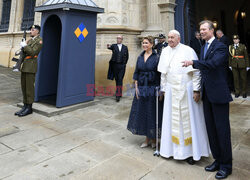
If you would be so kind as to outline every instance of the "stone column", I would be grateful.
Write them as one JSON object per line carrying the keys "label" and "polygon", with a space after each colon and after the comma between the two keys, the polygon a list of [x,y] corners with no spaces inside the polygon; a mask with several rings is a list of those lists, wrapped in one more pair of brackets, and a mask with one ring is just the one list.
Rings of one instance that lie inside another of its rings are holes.
{"label": "stone column", "polygon": [[[39,25],[41,25],[41,14],[43,14],[39,12],[35,12],[34,19],[34,24]],[[36,0],[36,5],[34,6],[40,6],[46,1],[44,0]]]}
{"label": "stone column", "polygon": [[161,17],[158,5],[158,1],[160,0],[148,0],[146,1],[147,17],[147,27],[145,31],[145,32],[142,33],[143,36],[148,35],[158,35],[161,31],[162,33],[161,22]]}
{"label": "stone column", "polygon": [[1,25],[2,15],[2,10],[3,4],[3,0],[0,0],[0,23]]}
{"label": "stone column", "polygon": [[9,27],[8,32],[14,32],[15,23],[16,19],[17,2],[19,0],[12,0],[11,3],[10,17],[9,22]]}
{"label": "stone column", "polygon": [[16,15],[16,17],[14,27],[14,31],[16,32],[21,31],[21,27],[23,15],[24,7],[24,0],[17,0]]}
{"label": "stone column", "polygon": [[[167,35],[170,30],[175,29],[174,20],[175,19],[174,16],[175,11],[174,9],[176,5],[175,2],[175,0],[162,0],[158,3],[159,9],[160,7],[161,20],[162,20],[161,22],[163,33]],[[166,2],[167,1],[169,2]]]}

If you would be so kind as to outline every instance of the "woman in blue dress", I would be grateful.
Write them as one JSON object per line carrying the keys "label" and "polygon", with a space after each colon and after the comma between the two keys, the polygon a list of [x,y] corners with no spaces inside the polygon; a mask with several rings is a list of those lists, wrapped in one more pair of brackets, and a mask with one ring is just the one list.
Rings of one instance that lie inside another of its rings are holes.
{"label": "woman in blue dress", "polygon": [[[134,134],[138,135],[142,135],[146,136],[145,142],[142,143],[141,147],[143,148],[149,146],[151,143],[151,147],[154,148],[156,144],[155,145],[156,131],[156,87],[160,85],[160,74],[157,70],[158,62],[159,62],[159,58],[157,54],[153,48],[152,50],[154,40],[151,36],[143,38],[142,46],[144,50],[139,56],[137,60],[136,68],[134,73],[133,78],[135,82],[135,87],[136,91],[135,96],[133,100],[127,128],[130,131]],[[162,113],[159,113],[159,127],[161,127],[161,119]]]}

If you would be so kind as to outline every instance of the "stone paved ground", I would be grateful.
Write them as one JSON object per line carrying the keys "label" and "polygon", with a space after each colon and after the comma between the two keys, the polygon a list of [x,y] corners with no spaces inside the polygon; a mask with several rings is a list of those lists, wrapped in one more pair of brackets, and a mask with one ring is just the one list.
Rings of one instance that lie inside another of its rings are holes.
{"label": "stone paved ground", "polygon": [[[213,161],[212,158],[204,158],[199,162],[192,166],[188,165],[186,162],[154,157],[152,148],[141,149],[139,146],[143,141],[144,137],[135,136],[126,130],[127,121],[129,115],[132,97],[124,97],[120,103],[116,103],[113,98],[104,98],[96,105],[92,106],[49,118],[35,113],[27,117],[19,118],[12,114],[19,109],[15,105],[21,101],[21,96],[19,84],[19,73],[14,73],[9,69],[0,67],[0,179],[11,180],[21,180],[38,179],[47,180],[62,179],[83,180],[88,179],[127,180],[134,179],[151,180],[186,179],[191,180],[214,179],[215,173],[209,173],[204,171],[204,166]],[[250,100],[237,99],[231,105],[231,122],[234,164],[233,169],[233,174],[227,179],[250,179]]]}

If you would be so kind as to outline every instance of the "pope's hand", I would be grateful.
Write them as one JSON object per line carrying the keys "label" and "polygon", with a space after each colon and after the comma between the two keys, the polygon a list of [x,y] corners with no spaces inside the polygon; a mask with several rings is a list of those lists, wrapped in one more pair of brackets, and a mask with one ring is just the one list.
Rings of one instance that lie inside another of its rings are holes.
{"label": "pope's hand", "polygon": [[183,65],[183,67],[187,67],[191,65],[193,65],[193,61],[182,61]]}

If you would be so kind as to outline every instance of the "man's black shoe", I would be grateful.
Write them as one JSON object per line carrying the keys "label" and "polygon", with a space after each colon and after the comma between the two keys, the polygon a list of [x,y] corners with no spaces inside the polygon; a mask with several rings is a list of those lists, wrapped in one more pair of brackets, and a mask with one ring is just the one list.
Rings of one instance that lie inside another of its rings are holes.
{"label": "man's black shoe", "polygon": [[218,171],[215,176],[216,179],[223,179],[228,178],[226,177],[232,173],[232,171],[230,170],[222,170],[222,169]]}
{"label": "man's black shoe", "polygon": [[247,94],[243,94],[243,98],[247,98]]}
{"label": "man's black shoe", "polygon": [[190,157],[186,159],[186,162],[191,165],[194,165],[195,163],[195,159],[194,161],[193,157]]}
{"label": "man's black shoe", "polygon": [[116,96],[116,102],[119,102],[120,101],[120,97],[118,96]]}
{"label": "man's black shoe", "polygon": [[235,94],[235,98],[238,98],[239,96],[239,94]]}
{"label": "man's black shoe", "polygon": [[25,110],[18,115],[20,117],[26,116],[33,113],[32,106],[32,104],[27,104],[27,106]]}
{"label": "man's black shoe", "polygon": [[13,115],[17,115],[16,116],[23,112],[26,108],[27,106],[27,104],[23,104],[25,105],[21,108],[22,109],[14,113],[16,114]]}
{"label": "man's black shoe", "polygon": [[213,171],[219,170],[219,164],[217,162],[213,162],[212,164],[205,167],[205,170],[211,172],[215,172]]}

